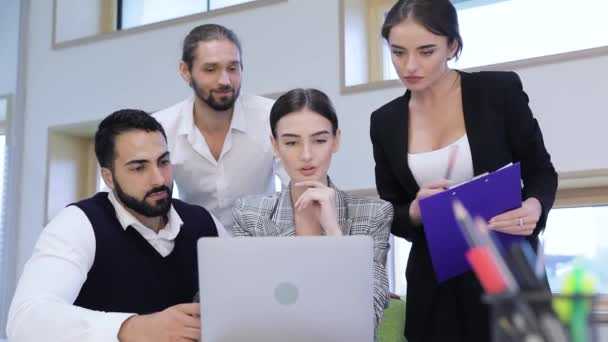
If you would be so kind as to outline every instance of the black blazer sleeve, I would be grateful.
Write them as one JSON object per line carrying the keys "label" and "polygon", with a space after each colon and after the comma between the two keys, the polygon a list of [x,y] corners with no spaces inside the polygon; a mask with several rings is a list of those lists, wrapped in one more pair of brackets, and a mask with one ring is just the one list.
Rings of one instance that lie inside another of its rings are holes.
{"label": "black blazer sleeve", "polygon": [[390,145],[384,142],[382,133],[387,131],[381,126],[387,122],[378,118],[381,113],[375,112],[371,115],[370,130],[370,135],[373,148],[373,154],[375,162],[375,175],[376,187],[380,198],[393,204],[394,210],[394,217],[391,228],[391,233],[396,236],[401,237],[411,242],[415,240],[423,234],[421,226],[413,223],[410,218],[409,211],[410,205],[415,197],[407,193],[399,183],[392,170],[387,157],[389,152],[384,148]]}
{"label": "black blazer sleeve", "polygon": [[506,134],[514,161],[520,160],[523,184],[523,199],[534,197],[539,200],[542,206],[542,212],[533,235],[537,236],[545,227],[548,213],[554,202],[558,179],[557,174],[550,160],[550,156],[545,147],[541,131],[537,121],[534,117],[528,104],[529,100],[527,95],[524,91],[519,76],[515,73],[508,73],[509,77],[507,82],[505,102],[505,122]]}

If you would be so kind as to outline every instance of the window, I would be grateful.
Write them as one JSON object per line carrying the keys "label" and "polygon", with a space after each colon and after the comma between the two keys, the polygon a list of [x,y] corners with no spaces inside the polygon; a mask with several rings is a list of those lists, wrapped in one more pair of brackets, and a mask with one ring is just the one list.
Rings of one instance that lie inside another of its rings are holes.
{"label": "window", "polygon": [[606,228],[608,223],[608,206],[587,206],[583,207],[561,208],[551,210],[548,220],[546,232],[542,236],[545,253],[545,263],[550,285],[553,292],[560,292],[565,275],[578,259],[587,264],[599,279],[597,292],[608,293],[608,270],[605,266],[608,261],[608,232]]}
{"label": "window", "polygon": [[114,37],[118,34],[123,34],[131,29],[156,23],[174,24],[173,19],[182,19],[188,21],[194,21],[215,16],[215,12],[238,11],[274,4],[285,0],[174,0],[170,1],[160,0],[53,0],[53,48],[62,48]]}
{"label": "window", "polygon": [[4,273],[2,269],[4,252],[3,250],[4,242],[5,205],[7,166],[6,120],[8,109],[8,102],[7,98],[0,98],[0,275]]}
{"label": "window", "polygon": [[8,109],[8,102],[7,98],[0,98],[0,265],[2,265],[2,254],[3,238],[4,214],[6,185],[6,168],[7,156],[6,133],[7,128],[6,125],[6,120]]}
{"label": "window", "polygon": [[[4,236],[5,210],[6,180],[6,163],[7,159],[6,146],[6,135],[1,133],[0,138],[0,268],[3,264],[3,256]],[[0,274],[2,273],[0,270]]]}
{"label": "window", "polygon": [[7,180],[8,176],[9,149],[10,141],[7,137],[8,130],[7,123],[7,119],[10,115],[9,96],[0,97],[0,327],[3,327],[0,331],[0,342],[5,336],[4,327],[6,323],[8,308],[12,295],[12,277],[13,265],[14,242],[14,233],[6,223],[7,212],[6,208],[7,202],[7,195],[9,184]]}
{"label": "window", "polygon": [[157,22],[173,19],[207,11],[219,9],[240,4],[255,1],[253,0],[175,0],[171,1],[159,0],[118,0],[117,23],[117,29],[122,30]]}
{"label": "window", "polygon": [[580,0],[573,6],[572,2],[565,0],[523,0],[477,1],[472,0],[468,2],[463,2],[461,7],[457,4],[460,28],[464,43],[464,47],[461,58],[452,66],[461,69],[527,59],[592,48],[608,45],[608,36],[605,29],[600,29],[600,23],[604,22],[603,15],[608,9],[608,2],[593,0]]}
{"label": "window", "polygon": [[[459,60],[450,62],[451,68],[466,69],[486,66],[608,46],[608,36],[601,24],[604,20],[602,14],[608,12],[608,1],[581,0],[574,5],[568,0],[452,0],[458,12],[460,32],[464,42],[464,48]],[[392,63],[389,49],[380,32],[386,13],[395,2],[387,0],[343,0],[343,53],[344,67],[342,83],[346,87],[397,79]]]}

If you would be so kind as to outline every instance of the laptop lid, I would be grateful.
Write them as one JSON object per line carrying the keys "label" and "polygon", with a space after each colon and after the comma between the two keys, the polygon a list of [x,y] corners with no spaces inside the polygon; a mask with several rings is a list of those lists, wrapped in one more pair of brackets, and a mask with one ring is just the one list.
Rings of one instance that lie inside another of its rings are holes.
{"label": "laptop lid", "polygon": [[311,342],[335,341],[370,342],[374,337],[373,284],[373,242],[370,236],[349,236],[345,237],[265,237],[224,239],[212,238],[201,238],[198,242],[198,255],[202,332],[202,340],[216,342],[231,341],[276,341]]}

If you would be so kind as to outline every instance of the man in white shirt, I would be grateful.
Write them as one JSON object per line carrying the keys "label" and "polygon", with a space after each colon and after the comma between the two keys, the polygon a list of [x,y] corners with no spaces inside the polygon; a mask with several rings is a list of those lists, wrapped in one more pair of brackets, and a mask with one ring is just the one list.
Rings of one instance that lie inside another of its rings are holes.
{"label": "man in white shirt", "polygon": [[208,24],[195,27],[184,39],[182,57],[179,69],[183,78],[193,90],[194,95],[186,100],[154,114],[155,118],[163,125],[167,134],[175,172],[175,179],[181,199],[203,206],[219,218],[227,231],[218,234],[230,233],[233,224],[232,211],[233,204],[239,197],[276,191],[275,175],[287,182],[288,178],[274,155],[270,141],[269,114],[274,101],[258,96],[240,95],[242,69],[241,46],[235,33],[221,25]]}
{"label": "man in white shirt", "polygon": [[26,264],[10,308],[7,329],[9,340],[14,342],[33,341],[77,341],[81,342],[124,341],[196,341],[200,336],[199,305],[191,303],[198,290],[198,277],[196,245],[198,238],[205,236],[217,236],[217,229],[224,229],[204,208],[171,198],[173,182],[172,168],[163,127],[151,116],[139,110],[121,110],[110,115],[101,122],[95,136],[95,152],[101,168],[104,181],[111,191],[98,193],[91,197],[64,208],[43,230],[31,258]]}

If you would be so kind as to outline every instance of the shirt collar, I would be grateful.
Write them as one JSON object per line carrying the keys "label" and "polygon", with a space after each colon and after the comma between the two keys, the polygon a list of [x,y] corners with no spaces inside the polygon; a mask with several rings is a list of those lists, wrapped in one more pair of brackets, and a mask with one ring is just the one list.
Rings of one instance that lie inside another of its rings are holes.
{"label": "shirt collar", "polygon": [[242,96],[239,96],[235,102],[234,107],[233,115],[231,123],[231,129],[238,130],[245,133],[247,132],[247,128],[245,114],[245,106],[242,100]]}
{"label": "shirt collar", "polygon": [[[184,101],[178,113],[179,116],[178,131],[180,135],[189,135],[192,131],[194,127],[194,97],[192,96]],[[246,133],[247,129],[245,114],[245,106],[242,99],[242,95],[239,95],[234,104],[233,116],[231,122],[230,128]]]}
{"label": "shirt collar", "polygon": [[[154,232],[151,228],[147,227],[131,214],[118,200],[115,196],[113,191],[109,191],[108,198],[115,210],[117,219],[125,231],[129,226],[146,228],[150,230],[150,232]],[[168,215],[168,223],[159,232],[159,234],[164,231],[163,235],[167,234],[169,235],[165,237],[169,239],[174,239],[177,235],[183,223],[181,218],[172,205],[171,206]]]}
{"label": "shirt collar", "polygon": [[180,108],[178,114],[177,112],[179,122],[178,123],[178,134],[183,135],[187,135],[191,132],[194,125],[194,120],[193,116],[194,110],[194,98],[192,96],[185,100]]}

